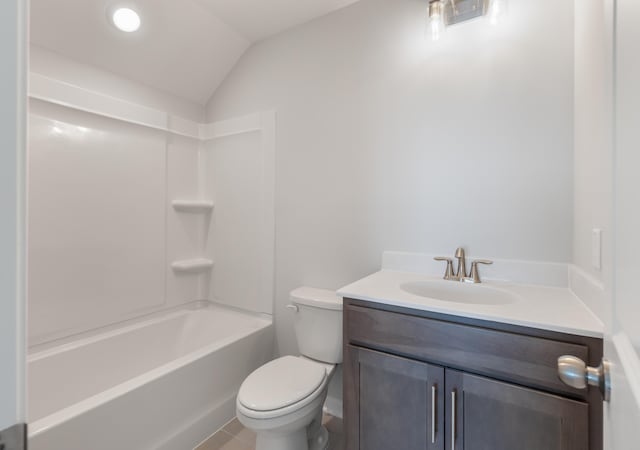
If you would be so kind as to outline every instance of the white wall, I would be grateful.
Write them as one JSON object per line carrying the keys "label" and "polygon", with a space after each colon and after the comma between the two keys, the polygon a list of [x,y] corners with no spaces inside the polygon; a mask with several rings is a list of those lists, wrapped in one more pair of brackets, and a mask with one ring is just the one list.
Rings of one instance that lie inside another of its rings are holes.
{"label": "white wall", "polygon": [[284,354],[297,352],[289,310],[284,309],[290,290],[300,285],[336,288],[378,269],[384,249],[449,254],[461,244],[471,253],[507,258],[567,262],[571,261],[573,166],[573,2],[510,0],[508,18],[496,28],[481,20],[450,28],[446,38],[436,44],[424,41],[426,2],[421,0],[363,0],[357,4],[259,44],[248,51],[208,105],[208,119],[220,119],[271,108],[278,111],[276,176],[276,316],[279,351]]}
{"label": "white wall", "polygon": [[2,64],[0,71],[0,143],[0,203],[2,210],[0,217],[0,402],[0,431],[25,420],[24,401],[25,326],[24,271],[24,222],[23,218],[24,184],[26,69],[26,2],[9,0],[0,3],[0,57]]}
{"label": "white wall", "polygon": [[[179,213],[170,206],[173,200],[194,200],[199,198],[201,187],[199,180],[200,141],[195,139],[33,98],[30,103],[29,164],[29,344],[34,345],[114,323],[151,312],[206,298],[202,288],[207,274],[177,274],[171,268],[171,263],[177,260],[204,257],[205,245],[203,238],[204,218],[200,215]],[[55,101],[64,104],[74,103],[58,97],[66,93],[73,98],[78,93],[72,89],[57,92]],[[57,84],[44,84],[39,89],[51,89],[52,93],[38,91],[43,99],[52,96]],[[86,90],[80,90],[80,97],[89,95]],[[198,129],[194,122],[189,128]]]}
{"label": "white wall", "polygon": [[[576,0],[575,5],[575,73],[574,127],[575,150],[574,163],[574,202],[573,263],[579,270],[576,290],[580,290],[580,281],[590,284],[601,291],[601,295],[590,295],[585,291],[581,296],[604,322],[608,322],[613,259],[613,230],[612,226],[613,200],[613,0]],[[602,229],[601,268],[595,268],[592,259],[592,229]]]}
{"label": "white wall", "polygon": [[177,116],[196,121],[202,121],[204,114],[204,108],[200,105],[125,78],[88,64],[71,59],[33,44],[30,47],[30,72],[42,75],[99,93],[170,113]]}
{"label": "white wall", "polygon": [[[207,299],[252,311],[271,314],[273,310],[273,266],[274,112],[257,113],[221,123],[199,124],[129,101],[120,101],[96,92],[32,74],[29,145],[29,287],[29,344],[33,346],[189,302]],[[214,211],[195,213],[172,207],[173,200],[215,200]],[[187,273],[171,269],[174,262],[204,258],[215,261],[215,268]]]}
{"label": "white wall", "polygon": [[165,200],[166,146],[164,133],[33,100],[30,105],[29,140],[29,281],[29,333],[32,344],[52,337],[102,325],[136,312],[164,304],[165,248]]}
{"label": "white wall", "polygon": [[264,142],[264,135],[269,130],[255,130],[216,139],[206,144],[206,153],[201,161],[206,174],[206,191],[208,197],[215,199],[215,207],[208,229],[207,254],[213,255],[215,261],[208,298],[213,301],[250,311],[273,314],[273,234],[273,176],[269,173],[273,158]]}
{"label": "white wall", "polygon": [[[30,246],[29,343],[33,345],[116,322],[157,310],[204,298],[202,275],[175,275],[170,266],[172,261],[203,256],[202,219],[193,215],[178,214],[170,207],[173,199],[196,199],[201,193],[198,179],[199,141],[72,109],[32,100],[30,119]],[[197,122],[203,121],[204,107],[31,44],[30,72],[96,93]]]}

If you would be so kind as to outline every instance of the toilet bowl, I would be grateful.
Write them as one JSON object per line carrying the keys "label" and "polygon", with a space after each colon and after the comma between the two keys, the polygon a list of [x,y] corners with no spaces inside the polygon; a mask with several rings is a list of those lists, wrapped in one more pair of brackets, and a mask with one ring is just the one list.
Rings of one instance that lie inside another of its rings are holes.
{"label": "toilet bowl", "polygon": [[327,390],[337,364],[342,361],[342,300],[331,291],[311,288],[298,288],[291,293],[292,306],[295,311],[294,324],[302,356],[285,356],[272,361],[255,370],[243,383],[239,391],[236,403],[237,419],[246,427],[255,431],[257,435],[256,450],[325,450],[328,446],[328,432],[322,425],[322,410],[327,394]]}
{"label": "toilet bowl", "polygon": [[301,357],[285,356],[269,363],[256,370],[244,382],[237,399],[237,415],[240,422],[246,427],[257,432],[257,450],[326,450],[328,443],[328,435],[322,425],[322,408],[326,398],[328,385],[333,374],[335,366],[327,365]]}

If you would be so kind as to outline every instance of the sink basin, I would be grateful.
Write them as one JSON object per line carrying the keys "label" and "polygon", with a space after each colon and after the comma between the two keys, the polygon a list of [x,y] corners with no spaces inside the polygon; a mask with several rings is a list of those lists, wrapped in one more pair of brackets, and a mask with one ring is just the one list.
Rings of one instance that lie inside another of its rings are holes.
{"label": "sink basin", "polygon": [[400,285],[401,289],[406,292],[417,296],[449,302],[484,305],[502,305],[516,302],[518,298],[516,295],[504,290],[489,287],[485,285],[469,284],[454,281],[436,280],[430,280],[426,281],[408,282]]}

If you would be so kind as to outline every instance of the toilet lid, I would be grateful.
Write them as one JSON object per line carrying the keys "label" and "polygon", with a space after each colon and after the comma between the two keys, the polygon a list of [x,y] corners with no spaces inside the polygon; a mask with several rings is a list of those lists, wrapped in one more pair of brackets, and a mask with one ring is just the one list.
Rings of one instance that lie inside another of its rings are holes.
{"label": "toilet lid", "polygon": [[290,356],[285,356],[270,362],[259,368],[249,375],[240,388],[237,400],[245,407],[255,411],[269,411],[283,408],[298,402],[309,396],[325,381],[326,371],[323,366],[302,358]]}

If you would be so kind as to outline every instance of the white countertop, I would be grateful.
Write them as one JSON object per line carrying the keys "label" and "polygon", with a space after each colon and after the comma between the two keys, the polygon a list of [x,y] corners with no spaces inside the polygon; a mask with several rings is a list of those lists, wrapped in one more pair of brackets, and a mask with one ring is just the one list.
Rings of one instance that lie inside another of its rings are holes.
{"label": "white countertop", "polygon": [[[601,321],[567,288],[519,284],[499,281],[487,281],[471,287],[479,289],[489,287],[509,292],[518,297],[513,303],[495,305],[460,303],[444,301],[411,294],[401,289],[400,284],[419,281],[441,280],[441,277],[424,275],[418,273],[383,270],[337,290],[338,296],[438,313],[497,322],[589,337],[603,338],[604,327]],[[454,280],[445,283],[455,283]]]}

